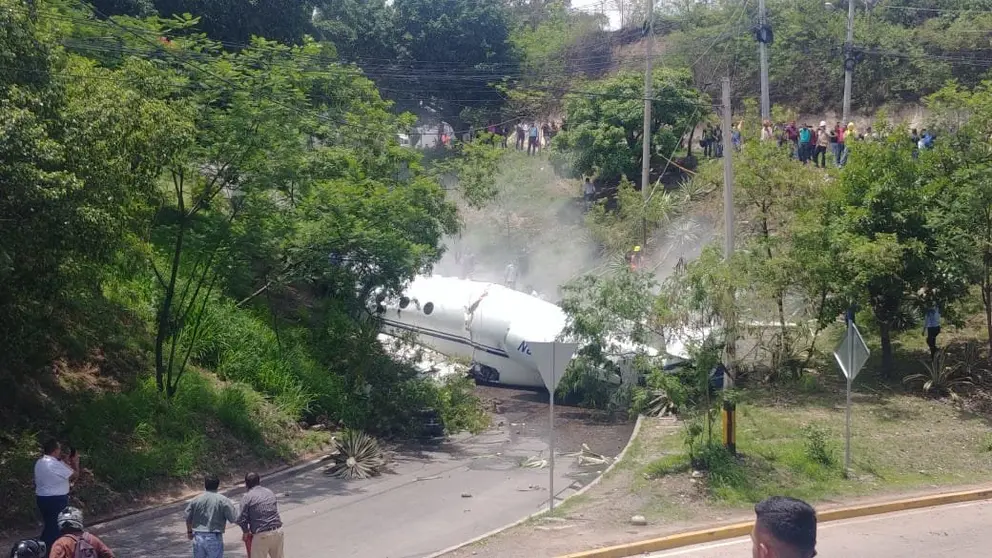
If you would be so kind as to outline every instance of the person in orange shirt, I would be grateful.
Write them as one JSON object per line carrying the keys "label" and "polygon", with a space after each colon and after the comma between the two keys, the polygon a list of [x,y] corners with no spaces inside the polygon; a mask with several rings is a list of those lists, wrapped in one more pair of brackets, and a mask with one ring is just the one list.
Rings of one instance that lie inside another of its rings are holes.
{"label": "person in orange shirt", "polygon": [[[58,515],[58,523],[61,534],[51,548],[49,558],[75,558],[79,555],[83,558],[116,558],[108,546],[94,535],[84,530],[83,517],[82,511],[74,507],[67,507]],[[77,555],[77,545],[80,551]]]}

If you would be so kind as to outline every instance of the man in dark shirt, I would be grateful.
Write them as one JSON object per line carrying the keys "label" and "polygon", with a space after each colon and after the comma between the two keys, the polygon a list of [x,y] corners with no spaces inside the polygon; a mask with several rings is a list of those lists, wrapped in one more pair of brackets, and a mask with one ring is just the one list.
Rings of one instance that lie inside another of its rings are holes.
{"label": "man in dark shirt", "polygon": [[272,491],[260,485],[260,479],[258,473],[250,472],[245,477],[246,494],[242,498],[240,515],[237,522],[243,531],[243,539],[250,547],[250,558],[283,558],[284,535],[275,495]]}

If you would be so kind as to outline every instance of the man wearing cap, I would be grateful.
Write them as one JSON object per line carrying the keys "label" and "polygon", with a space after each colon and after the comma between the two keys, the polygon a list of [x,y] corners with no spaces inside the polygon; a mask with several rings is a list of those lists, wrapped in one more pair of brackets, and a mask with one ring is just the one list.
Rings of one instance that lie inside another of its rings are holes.
{"label": "man wearing cap", "polygon": [[830,136],[827,130],[827,125],[825,121],[821,121],[816,134],[817,138],[815,150],[813,158],[814,165],[822,168],[826,168],[826,155],[828,148],[830,145]]}
{"label": "man wearing cap", "polygon": [[[52,547],[49,558],[75,558],[77,554],[77,546],[83,544],[85,548],[92,548],[96,558],[114,558],[114,554],[107,545],[94,535],[84,530],[83,517],[82,511],[74,507],[67,507],[58,515],[58,522],[61,534]],[[93,555],[82,554],[88,558]]]}

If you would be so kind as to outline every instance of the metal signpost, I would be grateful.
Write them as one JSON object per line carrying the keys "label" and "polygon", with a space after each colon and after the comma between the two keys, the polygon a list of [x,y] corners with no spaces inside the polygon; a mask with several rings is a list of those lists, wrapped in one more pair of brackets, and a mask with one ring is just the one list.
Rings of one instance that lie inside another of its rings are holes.
{"label": "metal signpost", "polygon": [[849,474],[851,466],[851,394],[853,381],[868,359],[870,352],[853,320],[849,325],[844,338],[838,347],[834,350],[834,355],[841,369],[847,380],[846,403],[846,423],[845,474]]}
{"label": "metal signpost", "polygon": [[543,381],[549,391],[550,410],[549,435],[549,511],[553,511],[555,495],[554,488],[554,393],[567,366],[578,347],[578,343],[550,342],[528,342],[528,345],[537,365]]}

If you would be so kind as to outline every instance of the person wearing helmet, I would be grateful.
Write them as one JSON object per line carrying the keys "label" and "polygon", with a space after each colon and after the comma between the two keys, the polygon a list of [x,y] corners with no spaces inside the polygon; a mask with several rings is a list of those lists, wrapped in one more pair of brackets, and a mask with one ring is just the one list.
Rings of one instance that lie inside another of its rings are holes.
{"label": "person wearing helmet", "polygon": [[58,517],[58,523],[61,535],[52,546],[49,558],[114,558],[113,552],[96,536],[84,530],[83,517],[81,510],[70,506],[62,510]]}
{"label": "person wearing helmet", "polygon": [[47,551],[47,546],[43,541],[32,539],[25,539],[15,544],[11,551],[10,558],[45,558]]}
{"label": "person wearing helmet", "polygon": [[638,246],[634,246],[629,258],[630,267],[632,271],[636,271],[640,267],[641,263],[641,245],[636,245]]}

